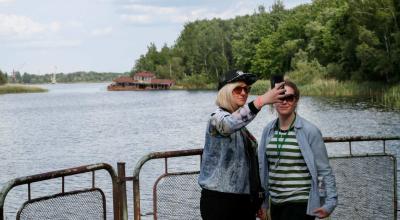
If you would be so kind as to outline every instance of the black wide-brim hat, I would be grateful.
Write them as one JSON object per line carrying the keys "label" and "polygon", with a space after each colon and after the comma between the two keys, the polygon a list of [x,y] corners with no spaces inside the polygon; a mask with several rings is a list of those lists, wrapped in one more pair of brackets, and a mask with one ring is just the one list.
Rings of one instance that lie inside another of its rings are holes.
{"label": "black wide-brim hat", "polygon": [[231,70],[226,73],[220,78],[218,86],[218,90],[219,90],[227,84],[230,83],[241,81],[245,82],[249,87],[251,85],[258,80],[257,76],[253,74],[249,73],[245,73],[239,70]]}

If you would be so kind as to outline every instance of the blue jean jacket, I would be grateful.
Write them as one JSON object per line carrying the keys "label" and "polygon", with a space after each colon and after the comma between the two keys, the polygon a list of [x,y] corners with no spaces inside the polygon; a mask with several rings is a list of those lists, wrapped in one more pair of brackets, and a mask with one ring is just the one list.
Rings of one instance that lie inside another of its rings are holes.
{"label": "blue jean jacket", "polygon": [[243,139],[239,130],[245,126],[253,120],[257,113],[250,107],[251,103],[244,106],[231,114],[220,107],[211,115],[206,129],[205,142],[202,158],[201,168],[198,182],[201,187],[210,190],[221,192],[241,194],[250,194],[249,183],[249,164],[246,157]]}
{"label": "blue jean jacket", "polygon": [[[329,213],[333,211],[337,204],[337,196],[335,178],[331,169],[325,145],[320,130],[314,125],[312,123],[297,115],[296,120],[294,124],[294,128],[301,152],[303,156],[312,178],[311,189],[308,201],[307,212],[308,215],[316,215],[312,212],[317,208],[321,207]],[[274,133],[274,130],[277,120],[273,120],[264,128],[261,141],[258,152],[261,183],[266,191],[266,200],[262,206],[268,208],[268,202],[269,196],[268,189],[268,165],[266,151],[266,147],[270,141]]]}

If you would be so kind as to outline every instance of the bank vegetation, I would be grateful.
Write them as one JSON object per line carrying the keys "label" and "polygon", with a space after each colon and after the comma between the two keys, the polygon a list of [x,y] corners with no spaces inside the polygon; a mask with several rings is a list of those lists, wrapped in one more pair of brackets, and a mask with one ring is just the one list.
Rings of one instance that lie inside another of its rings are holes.
{"label": "bank vegetation", "polygon": [[29,85],[13,84],[3,84],[5,85],[0,85],[0,94],[17,93],[31,93],[46,92],[49,90],[38,87]]}
{"label": "bank vegetation", "polygon": [[271,8],[260,7],[251,15],[240,16],[226,20],[219,19],[201,20],[187,23],[173,45],[157,48],[153,43],[148,46],[148,50],[136,62],[131,72],[144,71],[152,71],[160,78],[171,78],[177,81],[181,88],[211,88],[222,73],[230,69],[238,69],[256,74],[261,79],[268,80],[272,74],[282,74],[301,85],[304,94],[313,95],[346,96],[368,96],[382,104],[400,107],[399,101],[400,62],[400,0],[315,0],[311,3],[300,5],[291,9],[286,9],[282,1],[276,1]]}

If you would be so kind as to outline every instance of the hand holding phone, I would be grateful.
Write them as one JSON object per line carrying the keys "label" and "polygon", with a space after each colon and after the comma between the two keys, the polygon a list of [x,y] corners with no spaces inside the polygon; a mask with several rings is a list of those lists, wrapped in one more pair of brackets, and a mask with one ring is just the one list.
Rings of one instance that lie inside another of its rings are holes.
{"label": "hand holding phone", "polygon": [[284,79],[283,75],[272,75],[271,78],[270,83],[271,81],[271,89],[275,87],[275,83],[276,84],[284,81]]}
{"label": "hand holding phone", "polygon": [[277,84],[280,87],[278,88],[269,89],[265,94],[258,96],[254,102],[255,105],[257,109],[261,109],[263,105],[278,103],[282,102],[282,97],[283,99],[285,95],[284,82],[281,82]]}
{"label": "hand holding phone", "polygon": [[[271,89],[272,89],[276,86],[274,85],[282,82],[284,82],[284,76],[282,75],[272,75],[270,82],[271,80]],[[283,85],[280,87],[282,88],[285,86]]]}

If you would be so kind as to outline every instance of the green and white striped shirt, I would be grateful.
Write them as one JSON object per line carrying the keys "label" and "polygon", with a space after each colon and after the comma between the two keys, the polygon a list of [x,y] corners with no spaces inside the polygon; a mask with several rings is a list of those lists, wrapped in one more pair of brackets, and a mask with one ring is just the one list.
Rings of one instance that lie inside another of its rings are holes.
{"label": "green and white striped shirt", "polygon": [[[288,202],[308,202],[309,193],[311,188],[311,176],[300,150],[293,127],[292,127],[286,135],[286,131],[280,131],[276,130],[270,142],[266,147],[266,151],[269,167],[269,190],[272,202],[276,204]],[[279,143],[277,142],[279,136]],[[279,148],[278,148],[277,144],[279,144]]]}

